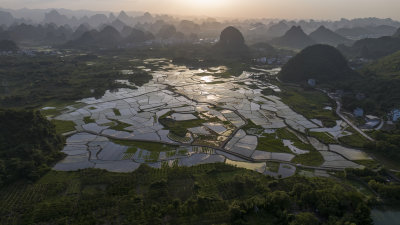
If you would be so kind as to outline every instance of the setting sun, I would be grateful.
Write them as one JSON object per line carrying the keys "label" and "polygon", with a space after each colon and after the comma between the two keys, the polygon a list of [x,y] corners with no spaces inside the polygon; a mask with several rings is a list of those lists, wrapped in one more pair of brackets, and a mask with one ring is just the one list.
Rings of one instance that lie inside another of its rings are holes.
{"label": "setting sun", "polygon": [[192,0],[190,1],[185,1],[185,2],[193,5],[202,7],[206,7],[221,6],[228,3],[226,0]]}
{"label": "setting sun", "polygon": [[221,8],[227,6],[231,5],[231,4],[236,1],[218,0],[189,0],[191,1],[185,0],[178,0],[178,4],[177,5],[184,10],[188,10],[188,9],[192,12],[194,12],[202,14],[207,14],[207,12],[217,10],[221,10]]}

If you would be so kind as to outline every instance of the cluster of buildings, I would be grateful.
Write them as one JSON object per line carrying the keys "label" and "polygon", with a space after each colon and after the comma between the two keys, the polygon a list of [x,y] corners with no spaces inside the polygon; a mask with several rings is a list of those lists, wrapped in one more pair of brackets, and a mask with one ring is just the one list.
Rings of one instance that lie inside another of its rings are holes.
{"label": "cluster of buildings", "polygon": [[389,114],[389,118],[392,120],[390,121],[396,122],[400,120],[400,109],[396,109],[392,110]]}
{"label": "cluster of buildings", "polygon": [[62,54],[62,53],[56,50],[48,49],[43,50],[31,49],[21,49],[17,51],[0,51],[0,56],[5,56],[20,55],[29,56],[33,57],[39,55],[37,54],[48,55],[58,55]]}
{"label": "cluster of buildings", "polygon": [[255,62],[261,64],[275,65],[274,64],[280,65],[284,64],[289,61],[290,58],[292,58],[292,56],[284,56],[280,57],[270,57],[272,58],[263,57],[255,59]]}
{"label": "cluster of buildings", "polygon": [[[353,111],[353,115],[358,118],[362,117],[365,119],[366,123],[362,126],[360,127],[363,129],[373,129],[377,127],[383,121],[378,117],[370,115],[364,115],[364,110],[361,108],[357,108]],[[400,121],[400,109],[393,109],[387,116],[387,124],[392,124],[395,122]]]}

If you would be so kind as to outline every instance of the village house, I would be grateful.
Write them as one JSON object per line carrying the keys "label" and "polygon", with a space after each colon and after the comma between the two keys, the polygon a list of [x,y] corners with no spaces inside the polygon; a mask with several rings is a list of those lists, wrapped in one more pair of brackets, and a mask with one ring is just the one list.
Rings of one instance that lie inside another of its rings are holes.
{"label": "village house", "polygon": [[361,108],[357,108],[353,111],[353,115],[356,117],[363,117],[364,115],[364,110]]}

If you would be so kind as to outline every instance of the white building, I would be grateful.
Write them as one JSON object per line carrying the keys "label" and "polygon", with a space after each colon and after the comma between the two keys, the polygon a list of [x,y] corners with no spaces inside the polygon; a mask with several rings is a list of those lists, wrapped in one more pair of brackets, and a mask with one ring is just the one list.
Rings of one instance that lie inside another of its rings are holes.
{"label": "white building", "polygon": [[392,121],[399,121],[400,119],[400,109],[395,109],[390,113],[390,117]]}
{"label": "white building", "polygon": [[307,82],[309,86],[314,87],[316,86],[316,80],[314,79],[309,79]]}
{"label": "white building", "polygon": [[364,115],[364,110],[361,108],[356,108],[353,112],[354,116],[357,117],[363,117]]}

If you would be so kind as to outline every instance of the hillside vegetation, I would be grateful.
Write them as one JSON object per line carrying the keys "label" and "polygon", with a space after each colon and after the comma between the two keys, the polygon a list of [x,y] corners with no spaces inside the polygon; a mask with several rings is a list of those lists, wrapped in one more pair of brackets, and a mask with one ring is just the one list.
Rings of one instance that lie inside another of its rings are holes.
{"label": "hillside vegetation", "polygon": [[341,45],[338,47],[342,53],[348,57],[359,57],[371,59],[376,59],[387,56],[395,52],[400,50],[400,38],[396,37],[386,36],[385,37],[375,38],[367,38],[356,41],[353,45],[349,47],[344,45]]}
{"label": "hillside vegetation", "polygon": [[[134,173],[112,173],[101,170],[90,169],[72,173],[52,171],[32,186],[19,185],[0,190],[0,224],[8,224],[12,221],[19,224],[106,224],[111,220],[115,224],[251,224],[288,224],[292,225],[301,224],[313,225],[320,224],[372,224],[366,197],[353,188],[334,179],[294,177],[281,180],[277,180],[255,172],[222,164],[209,164],[193,167],[179,167],[155,169],[143,165]],[[9,196],[14,193],[15,198],[3,199],[2,196]]]}
{"label": "hillside vegetation", "polygon": [[279,74],[279,79],[285,82],[304,82],[310,79],[316,79],[319,83],[324,83],[332,81],[341,81],[344,79],[348,79],[356,77],[357,73],[350,69],[345,58],[343,56],[338,50],[331,46],[327,45],[313,45],[303,50],[289,61],[288,63],[283,66],[282,70]]}
{"label": "hillside vegetation", "polygon": [[0,51],[17,51],[19,49],[15,42],[14,42],[10,40],[1,40],[0,43]]}
{"label": "hillside vegetation", "polygon": [[[361,76],[359,80],[347,84],[340,87],[346,90],[349,90],[354,94],[350,95],[345,95],[343,99],[344,108],[354,109],[356,107],[361,107],[369,113],[387,113],[392,109],[400,107],[400,52],[396,53],[364,66],[360,71]],[[362,99],[356,99],[356,93],[363,93],[366,98]]]}
{"label": "hillside vegetation", "polygon": [[363,70],[364,74],[366,72],[372,73],[371,72],[382,78],[390,78],[388,79],[395,78],[400,78],[400,51],[397,52],[379,60],[364,67]]}
{"label": "hillside vegetation", "polygon": [[0,130],[0,185],[7,184],[22,178],[33,180],[38,178],[49,170],[53,163],[61,159],[63,155],[60,151],[64,144],[64,139],[56,134],[55,127],[44,117],[39,112],[29,111],[0,110],[0,119],[1,123]]}
{"label": "hillside vegetation", "polygon": [[[152,79],[152,76],[146,72],[132,67],[136,65],[125,58],[98,57],[97,55],[90,55],[59,57],[41,55],[36,57],[0,57],[0,107],[37,107],[51,101],[72,101],[81,99],[87,97],[102,97],[106,91],[126,87],[126,85],[114,82],[119,79],[128,80],[138,86],[140,86]],[[122,74],[120,70],[132,69],[132,74]]]}

